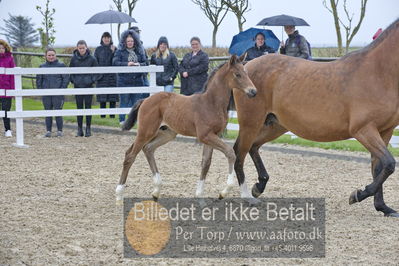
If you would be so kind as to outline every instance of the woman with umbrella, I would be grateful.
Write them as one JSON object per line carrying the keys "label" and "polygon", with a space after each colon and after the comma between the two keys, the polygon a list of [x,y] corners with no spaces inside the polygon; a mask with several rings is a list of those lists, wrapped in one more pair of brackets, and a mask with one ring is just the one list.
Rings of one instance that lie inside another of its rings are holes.
{"label": "woman with umbrella", "polygon": [[246,53],[247,53],[246,60],[249,61],[253,59],[269,53],[275,53],[275,50],[271,47],[266,45],[265,42],[265,35],[261,32],[260,32],[256,34],[255,39],[255,45],[247,50]]}

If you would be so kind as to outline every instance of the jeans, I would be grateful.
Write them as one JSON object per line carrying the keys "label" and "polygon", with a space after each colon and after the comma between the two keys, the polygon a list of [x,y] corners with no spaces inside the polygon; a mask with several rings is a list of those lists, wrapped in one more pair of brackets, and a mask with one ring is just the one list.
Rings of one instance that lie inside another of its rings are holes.
{"label": "jeans", "polygon": [[[43,104],[45,110],[60,110],[63,108],[64,100],[64,96],[43,96],[42,100]],[[60,116],[55,118],[58,131],[62,131],[63,127],[63,120],[62,116]],[[45,120],[46,126],[46,130],[51,132],[52,130],[52,117],[46,117]]]}
{"label": "jeans", "polygon": [[167,92],[174,92],[173,88],[175,87],[172,85],[165,85],[164,87],[164,91]]}
{"label": "jeans", "polygon": [[[126,108],[133,107],[136,102],[144,97],[146,93],[139,93],[135,94],[120,94],[120,108]],[[119,121],[121,122],[125,121],[125,114],[120,114],[119,117]]]}

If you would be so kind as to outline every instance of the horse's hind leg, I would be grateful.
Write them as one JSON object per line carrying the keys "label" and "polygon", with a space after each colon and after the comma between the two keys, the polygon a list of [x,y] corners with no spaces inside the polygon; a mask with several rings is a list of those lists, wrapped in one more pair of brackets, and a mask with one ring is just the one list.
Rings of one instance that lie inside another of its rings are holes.
{"label": "horse's hind leg", "polygon": [[[349,204],[359,202],[370,196],[374,195],[376,196],[375,200],[379,203],[383,202],[382,191],[382,186],[386,179],[394,172],[395,168],[395,161],[393,157],[386,147],[386,140],[391,133],[387,133],[382,138],[378,132],[373,126],[369,125],[360,130],[355,134],[355,138],[365,146],[370,152],[374,159],[374,162],[378,161],[374,169],[373,178],[374,178],[373,182],[365,187],[365,190],[356,190],[350,195]],[[392,213],[393,210],[389,208],[384,210],[388,212],[384,215],[395,216],[399,216],[395,211]]]}
{"label": "horse's hind leg", "polygon": [[125,155],[125,160],[124,158],[122,173],[119,182],[116,189],[116,198],[117,202],[121,201],[123,198],[123,193],[126,185],[125,185],[129,170],[134,162],[137,156],[137,155],[143,147],[146,142],[145,139],[141,138],[137,136],[134,142],[131,146],[126,152]]}
{"label": "horse's hind leg", "polygon": [[[397,212],[385,204],[383,196],[383,185],[381,185],[381,186],[378,190],[374,196],[374,205],[376,210],[379,211],[383,212],[386,216],[398,216]],[[372,166],[371,168],[372,174],[374,179],[379,175],[382,170],[382,165],[380,161],[376,157],[372,155],[371,158],[371,162]],[[393,129],[391,129],[381,133],[381,136],[387,147],[391,136],[392,138]]]}
{"label": "horse's hind leg", "polygon": [[201,166],[201,174],[200,179],[198,182],[196,192],[196,197],[200,197],[203,195],[204,187],[204,183],[211,164],[212,156],[213,152],[213,148],[211,146],[204,144],[203,149],[202,159]]}
{"label": "horse's hind leg", "polygon": [[257,170],[258,176],[258,183],[254,184],[252,188],[252,195],[255,197],[259,197],[264,191],[267,183],[269,179],[269,176],[264,165],[259,153],[259,148],[265,143],[274,140],[288,131],[278,123],[274,122],[273,124],[269,124],[264,127],[253,144],[249,152],[252,159]]}
{"label": "horse's hind leg", "polygon": [[162,126],[155,138],[153,139],[147,144],[143,147],[143,151],[150,166],[153,175],[154,189],[152,193],[154,200],[157,200],[159,197],[162,181],[161,175],[159,173],[155,160],[154,154],[156,149],[172,140],[176,137],[176,133],[165,126]]}

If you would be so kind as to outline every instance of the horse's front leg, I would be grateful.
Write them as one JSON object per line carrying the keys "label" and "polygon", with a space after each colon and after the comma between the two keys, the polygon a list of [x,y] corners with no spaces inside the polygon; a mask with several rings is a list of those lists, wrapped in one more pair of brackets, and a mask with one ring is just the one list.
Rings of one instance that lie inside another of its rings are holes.
{"label": "horse's front leg", "polygon": [[205,180],[211,164],[212,156],[213,152],[213,148],[211,146],[204,144],[203,149],[202,159],[201,166],[201,172],[200,179],[198,182],[196,192],[196,197],[202,197],[204,190],[204,186]]}
{"label": "horse's front leg", "polygon": [[[200,141],[222,152],[226,157],[228,161],[228,171],[227,184],[225,188],[220,192],[219,197],[221,199],[226,197],[231,191],[233,187],[235,182],[234,165],[236,158],[234,150],[232,147],[222,141],[216,134],[211,133],[201,137]],[[253,198],[249,192],[245,182],[243,182],[240,186],[242,198]]]}

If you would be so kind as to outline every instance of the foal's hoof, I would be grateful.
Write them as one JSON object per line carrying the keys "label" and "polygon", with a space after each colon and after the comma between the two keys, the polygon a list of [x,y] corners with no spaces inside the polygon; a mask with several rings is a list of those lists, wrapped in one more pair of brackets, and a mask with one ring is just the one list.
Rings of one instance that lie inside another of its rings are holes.
{"label": "foal's hoof", "polygon": [[254,184],[252,188],[252,193],[253,197],[257,198],[262,194],[258,189],[256,184]]}
{"label": "foal's hoof", "polygon": [[222,193],[219,193],[219,195],[218,199],[220,200],[224,199],[224,195],[223,197]]}
{"label": "foal's hoof", "polygon": [[358,189],[354,191],[350,194],[349,201],[349,205],[351,205],[355,203],[359,202],[358,197],[359,196],[357,196],[359,192],[362,192],[360,191],[362,190]]}
{"label": "foal's hoof", "polygon": [[399,218],[399,213],[395,212],[391,212],[393,213],[387,213],[383,215],[386,217],[390,217]]}
{"label": "foal's hoof", "polygon": [[156,202],[158,201],[159,197],[160,196],[154,195],[152,195],[153,200]]}

